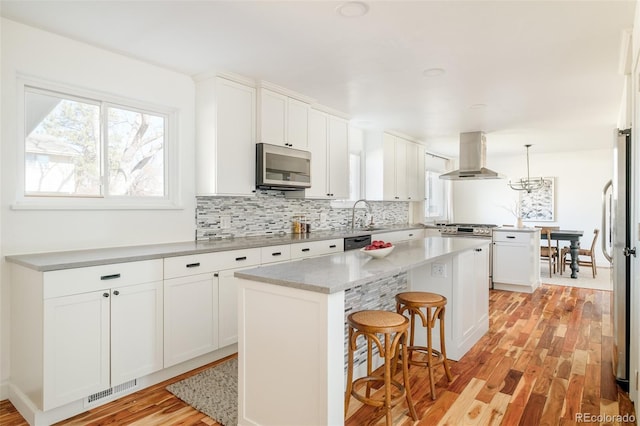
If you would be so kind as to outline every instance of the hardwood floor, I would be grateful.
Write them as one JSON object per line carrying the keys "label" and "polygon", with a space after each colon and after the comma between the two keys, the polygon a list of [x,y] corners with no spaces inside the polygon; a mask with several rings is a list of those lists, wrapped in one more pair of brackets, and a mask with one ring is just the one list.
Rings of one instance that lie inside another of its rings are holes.
{"label": "hardwood floor", "polygon": [[[410,371],[413,400],[420,420],[414,423],[410,418],[406,406],[400,405],[393,412],[395,425],[456,425],[466,424],[489,425],[576,425],[587,420],[586,416],[636,415],[627,394],[618,389],[612,373],[612,351],[611,292],[559,286],[544,285],[532,294],[490,291],[490,331],[458,362],[451,362],[453,380],[448,384],[441,368],[436,375],[436,402],[431,399],[427,372],[423,369],[412,367]],[[165,390],[165,386],[209,367],[199,369],[123,398],[60,423],[61,425],[218,425],[214,421],[184,403]],[[346,426],[384,424],[383,413],[369,407],[365,407],[352,398]],[[7,400],[0,403],[0,426],[22,426],[27,424]],[[590,424],[637,424],[608,419]]]}

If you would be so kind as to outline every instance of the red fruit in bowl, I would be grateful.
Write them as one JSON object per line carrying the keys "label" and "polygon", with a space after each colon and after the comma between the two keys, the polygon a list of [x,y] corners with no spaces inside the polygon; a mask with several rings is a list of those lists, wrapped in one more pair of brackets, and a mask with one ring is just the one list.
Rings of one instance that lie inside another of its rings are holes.
{"label": "red fruit in bowl", "polygon": [[391,247],[392,245],[392,243],[388,242],[383,246],[386,248]]}
{"label": "red fruit in bowl", "polygon": [[372,250],[376,248],[375,246],[371,245],[367,245],[365,248],[365,250]]}

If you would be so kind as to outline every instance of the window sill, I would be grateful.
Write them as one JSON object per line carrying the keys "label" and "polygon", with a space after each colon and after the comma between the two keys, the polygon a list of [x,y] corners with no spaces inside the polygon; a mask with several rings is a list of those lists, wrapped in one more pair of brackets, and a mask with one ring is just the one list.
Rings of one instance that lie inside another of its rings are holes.
{"label": "window sill", "polygon": [[91,199],[25,199],[18,200],[10,205],[11,210],[88,210],[181,210],[185,207],[180,203],[175,202],[171,200],[151,200],[135,202],[128,202],[117,200]]}

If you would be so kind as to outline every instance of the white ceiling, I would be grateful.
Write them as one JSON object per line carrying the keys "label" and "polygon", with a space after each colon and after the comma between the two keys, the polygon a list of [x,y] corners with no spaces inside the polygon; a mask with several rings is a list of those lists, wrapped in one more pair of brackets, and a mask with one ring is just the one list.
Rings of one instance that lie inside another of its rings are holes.
{"label": "white ceiling", "polygon": [[[395,130],[425,141],[429,150],[457,157],[459,132],[481,130],[487,133],[488,154],[524,153],[524,143],[532,143],[531,153],[568,151],[609,147],[618,117],[623,88],[623,76],[618,72],[622,32],[633,25],[635,1],[521,1],[368,1],[369,13],[359,18],[340,16],[335,10],[343,1],[69,1],[1,0],[0,7],[5,17],[191,75],[221,70],[269,81],[317,99],[319,103],[349,114],[357,125]],[[446,71],[442,76],[426,77],[422,71],[439,67]],[[485,104],[486,108],[469,108],[475,104]]]}

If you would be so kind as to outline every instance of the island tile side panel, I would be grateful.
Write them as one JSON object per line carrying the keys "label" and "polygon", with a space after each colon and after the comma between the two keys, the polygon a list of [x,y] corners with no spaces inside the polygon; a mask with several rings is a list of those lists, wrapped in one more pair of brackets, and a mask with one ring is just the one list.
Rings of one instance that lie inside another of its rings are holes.
{"label": "island tile side panel", "polygon": [[[354,312],[365,310],[383,310],[395,312],[396,310],[395,295],[401,292],[408,291],[408,284],[407,273],[403,272],[381,280],[354,287],[345,291],[345,343],[344,347],[345,371],[346,372],[348,357],[348,327],[346,322],[348,315]],[[354,368],[366,362],[366,356],[367,348],[365,340],[362,337],[357,340],[358,347],[354,355]],[[374,346],[373,355],[379,354],[376,346]]]}

